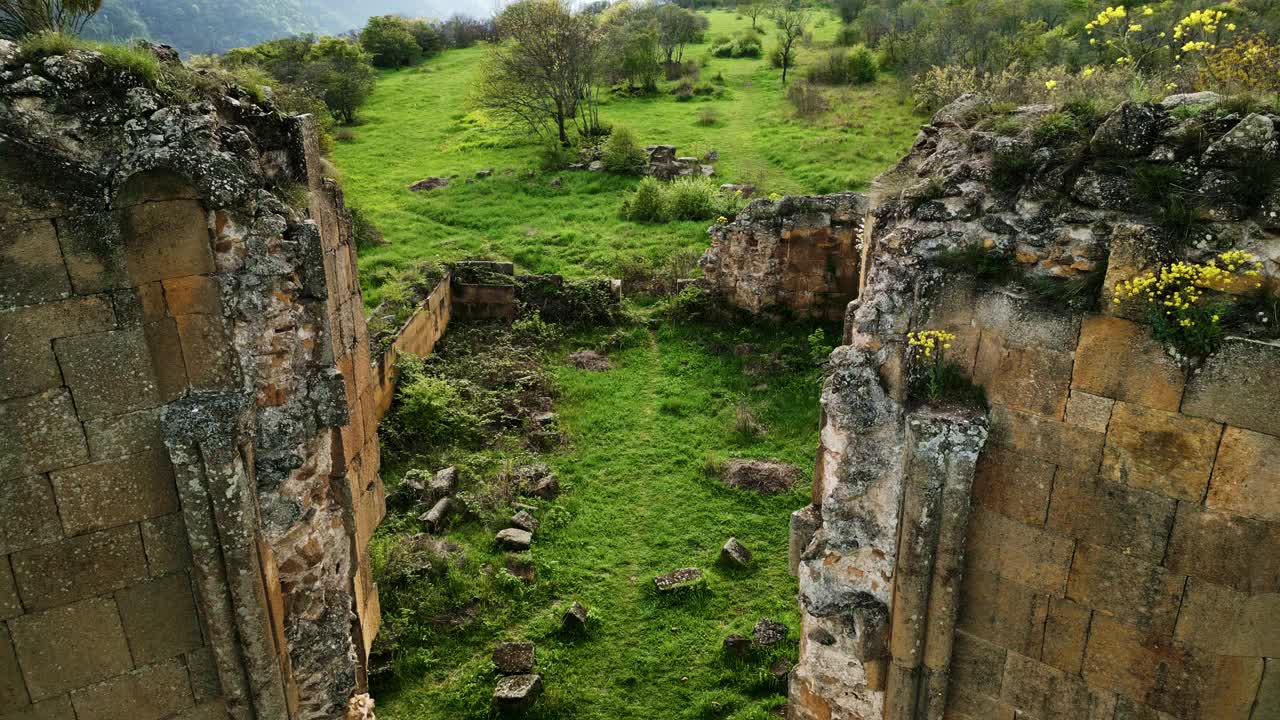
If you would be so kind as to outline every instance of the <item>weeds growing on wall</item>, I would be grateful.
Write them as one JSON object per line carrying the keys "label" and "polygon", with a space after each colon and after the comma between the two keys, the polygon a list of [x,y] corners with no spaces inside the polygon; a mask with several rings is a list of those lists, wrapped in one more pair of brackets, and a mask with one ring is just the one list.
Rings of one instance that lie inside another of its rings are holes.
{"label": "weeds growing on wall", "polygon": [[969,379],[961,367],[947,359],[947,352],[956,338],[954,334],[939,329],[908,333],[908,342],[912,363],[908,393],[914,401],[936,405],[953,405],[986,408],[985,393]]}
{"label": "weeds growing on wall", "polygon": [[1114,303],[1136,302],[1145,309],[1155,337],[1171,345],[1185,358],[1202,359],[1217,350],[1223,336],[1224,319],[1231,315],[1239,302],[1231,293],[1255,293],[1263,289],[1260,277],[1261,263],[1250,253],[1232,249],[1203,264],[1179,261],[1121,283],[1116,288]]}

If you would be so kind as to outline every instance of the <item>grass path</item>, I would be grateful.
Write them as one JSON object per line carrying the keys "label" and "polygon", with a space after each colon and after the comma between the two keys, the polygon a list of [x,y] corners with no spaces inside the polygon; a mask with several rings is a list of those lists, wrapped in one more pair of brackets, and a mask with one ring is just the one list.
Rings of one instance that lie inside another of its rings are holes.
{"label": "grass path", "polygon": [[[389,244],[361,251],[361,278],[370,307],[380,300],[381,269],[401,269],[421,259],[446,260],[483,256],[514,260],[522,270],[577,275],[615,275],[626,263],[697,257],[707,247],[706,223],[641,224],[622,220],[618,214],[624,193],[634,186],[635,179],[582,172],[539,172],[539,146],[523,130],[500,127],[467,104],[485,48],[449,51],[415,68],[381,74],[377,89],[361,112],[362,125],[351,130],[355,140],[337,143],[333,159],[344,175],[349,202],[367,211],[383,230]],[[863,188],[907,150],[921,121],[902,103],[892,77],[866,87],[828,90],[831,111],[813,120],[797,119],[785,97],[778,72],[766,60],[710,58],[700,72],[704,83],[722,75],[724,95],[679,102],[669,93],[675,83],[663,82],[661,94],[648,98],[606,97],[600,110],[604,122],[631,127],[641,142],[675,144],[683,155],[718,150],[717,178],[725,182],[751,182],[781,194],[820,193]],[[749,28],[750,21],[720,10],[712,13],[708,40]],[[838,25],[833,16],[814,30],[814,45],[802,51],[801,65],[825,49]],[[450,188],[411,194],[406,187],[420,178],[459,175]],[[685,59],[701,58],[710,46],[706,44],[687,48]],[[495,169],[494,177],[466,184],[479,169]],[[697,124],[705,110],[717,117],[712,125]],[[562,178],[560,190],[551,187],[552,177]]]}
{"label": "grass path", "polygon": [[[568,521],[536,534],[533,552],[543,590],[535,603],[514,599],[510,617],[470,633],[455,645],[442,637],[441,661],[422,678],[379,693],[379,714],[403,720],[453,720],[485,717],[493,680],[487,656],[499,639],[533,639],[547,692],[534,717],[564,720],[646,720],[682,718],[766,718],[768,710],[782,703],[782,686],[761,667],[728,667],[720,643],[731,632],[747,633],[765,615],[797,627],[793,580],[786,571],[788,513],[806,503],[808,486],[767,498],[727,488],[704,471],[708,459],[737,455],[783,459],[811,471],[817,430],[816,378],[813,369],[783,369],[764,379],[744,376],[739,358],[708,351],[700,328],[662,326],[614,356],[614,371],[594,374],[561,365],[557,371],[562,393],[556,409],[572,440],[568,448],[549,459],[568,491],[563,502]],[[705,569],[710,590],[702,596],[676,605],[658,601],[649,589],[655,574],[690,565]],[[735,535],[756,554],[755,567],[748,572],[723,571],[714,566],[721,544]],[[587,636],[570,640],[557,635],[559,614],[575,599],[589,607],[594,619]],[[731,431],[735,408],[745,398],[768,430],[759,440],[741,441]]]}

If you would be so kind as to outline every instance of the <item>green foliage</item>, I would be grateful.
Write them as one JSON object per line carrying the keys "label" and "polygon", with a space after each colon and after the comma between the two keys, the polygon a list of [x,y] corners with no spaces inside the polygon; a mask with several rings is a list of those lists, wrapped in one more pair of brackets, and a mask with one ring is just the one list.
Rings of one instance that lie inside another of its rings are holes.
{"label": "green foliage", "polygon": [[479,389],[461,381],[454,381],[428,374],[418,361],[406,359],[402,361],[402,377],[397,390],[397,405],[392,414],[393,433],[404,442],[411,439],[415,442],[436,443],[468,443],[476,438],[475,430],[489,419],[469,402],[479,394]]}
{"label": "green foliage", "polygon": [[647,165],[647,156],[643,147],[636,141],[634,133],[627,127],[615,127],[602,147],[601,159],[606,169],[610,172],[625,175],[637,175],[644,171]]}
{"label": "green foliage", "polygon": [[352,206],[348,208],[352,222],[352,234],[358,250],[365,250],[385,243],[385,238],[369,215],[360,208]]}
{"label": "green foliage", "polygon": [[822,367],[828,363],[831,354],[836,347],[828,341],[825,331],[821,328],[818,328],[806,338],[808,345],[810,358],[816,366]]}
{"label": "green foliage", "polygon": [[423,51],[414,33],[409,21],[399,16],[386,15],[378,17],[371,17],[360,34],[360,41],[366,51],[370,53],[374,65],[381,68],[399,68],[414,64],[422,57]]}
{"label": "green foliage", "polygon": [[1085,131],[1077,120],[1075,116],[1067,112],[1053,112],[1045,115],[1036,121],[1032,128],[1032,136],[1038,146],[1064,147],[1080,141],[1086,139]]}
{"label": "green foliage", "polygon": [[938,253],[931,260],[938,267],[946,271],[970,274],[982,286],[998,285],[1014,279],[1017,275],[1012,254],[998,249],[985,247],[979,244],[973,244],[958,249]]}
{"label": "green foliage", "polygon": [[723,36],[715,40],[712,45],[711,52],[715,57],[726,58],[760,58],[763,54],[763,46],[761,38],[753,31],[746,31],[732,38]]}
{"label": "green foliage", "polygon": [[719,185],[707,177],[687,177],[677,178],[668,183],[662,183],[651,177],[643,178],[635,190],[623,203],[622,213],[625,218],[637,222],[665,222],[710,220],[722,216],[732,216],[739,210],[740,199],[727,197],[719,191]]}
{"label": "green foliage", "polygon": [[159,87],[163,80],[162,64],[151,51],[143,47],[88,41],[80,39],[68,34],[53,32],[43,32],[26,36],[21,42],[19,51],[24,59],[31,60],[56,55],[62,55],[77,49],[93,50],[101,54],[105,65],[120,74],[130,76],[152,87]]}
{"label": "green foliage", "polygon": [[0,0],[0,39],[21,40],[30,36],[48,33],[78,35],[87,23],[102,8],[103,0]]}
{"label": "green foliage", "polygon": [[653,177],[645,177],[640,183],[633,194],[629,197],[624,205],[623,214],[627,219],[637,222],[664,222],[667,218],[662,183]]}
{"label": "green foliage", "polygon": [[874,53],[862,44],[847,49],[840,47],[832,48],[817,64],[810,66],[806,77],[812,82],[831,84],[843,84],[847,85],[871,83],[877,79],[879,72],[879,63]]}
{"label": "green foliage", "polygon": [[993,188],[1005,192],[1015,192],[1023,186],[1035,167],[1030,149],[1021,146],[1017,146],[1006,151],[997,153],[993,156],[990,182]]}

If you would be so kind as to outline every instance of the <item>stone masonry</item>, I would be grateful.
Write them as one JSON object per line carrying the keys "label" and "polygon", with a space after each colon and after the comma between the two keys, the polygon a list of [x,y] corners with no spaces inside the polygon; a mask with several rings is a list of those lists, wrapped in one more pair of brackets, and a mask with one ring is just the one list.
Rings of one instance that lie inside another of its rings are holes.
{"label": "stone masonry", "polygon": [[[845,345],[834,352],[822,399],[824,413],[812,505],[793,515],[791,544],[803,611],[800,659],[790,681],[792,720],[934,719],[1141,720],[1169,719],[1258,720],[1280,716],[1280,500],[1275,467],[1280,456],[1280,343],[1246,335],[1226,338],[1219,351],[1197,366],[1169,353],[1128,306],[1111,303],[1111,290],[1122,280],[1174,259],[1200,260],[1230,248],[1244,249],[1264,260],[1263,283],[1279,284],[1280,237],[1268,207],[1280,207],[1280,195],[1251,210],[1217,195],[1201,237],[1180,248],[1161,241],[1162,231],[1140,202],[1116,202],[1127,191],[1124,176],[1087,163],[1065,170],[1051,162],[1056,149],[1026,148],[1035,163],[1020,190],[992,188],[993,158],[1026,138],[1000,138],[975,127],[984,100],[967,96],[925,126],[912,153],[878,187],[859,297],[848,309]],[[986,391],[990,412],[970,414],[913,405],[905,392],[911,371],[905,333],[928,328],[956,334],[950,356]],[[1039,298],[1018,282],[986,284],[932,262],[942,253],[974,245],[1008,252],[1027,273],[1068,278],[1103,272],[1101,311],[1085,312]],[[1123,106],[1102,123],[1093,145],[1124,133],[1126,152],[1166,158],[1156,150],[1177,124],[1158,106]],[[1271,116],[1225,119],[1198,168],[1229,182],[1233,122],[1271,128]],[[1275,131],[1259,152],[1276,152]]]}
{"label": "stone masonry", "polygon": [[308,117],[284,117],[231,85],[214,91],[164,90],[112,67],[94,51],[24,59],[12,44],[0,42],[0,559],[0,716],[6,719],[339,718],[365,685],[364,660],[378,626],[377,594],[369,573],[366,546],[384,511],[376,438],[377,401],[347,214],[337,184],[322,176],[314,129]]}

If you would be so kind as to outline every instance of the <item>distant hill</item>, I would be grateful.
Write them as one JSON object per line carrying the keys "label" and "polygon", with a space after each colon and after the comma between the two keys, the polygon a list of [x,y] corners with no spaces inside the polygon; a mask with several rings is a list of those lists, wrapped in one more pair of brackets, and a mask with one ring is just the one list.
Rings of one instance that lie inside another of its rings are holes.
{"label": "distant hill", "polygon": [[232,48],[251,45],[275,38],[306,33],[335,34],[360,28],[371,15],[398,13],[410,16],[443,18],[456,13],[487,17],[493,10],[484,0],[340,0],[106,0],[101,10],[85,33],[98,39],[121,40],[140,38],[171,45],[186,53],[220,53]]}

